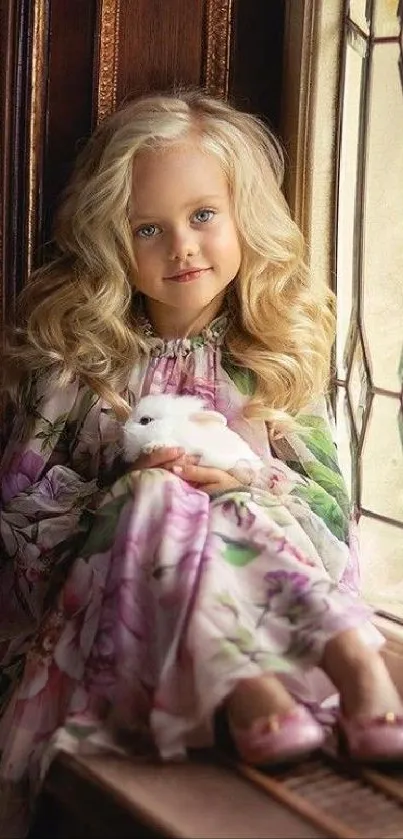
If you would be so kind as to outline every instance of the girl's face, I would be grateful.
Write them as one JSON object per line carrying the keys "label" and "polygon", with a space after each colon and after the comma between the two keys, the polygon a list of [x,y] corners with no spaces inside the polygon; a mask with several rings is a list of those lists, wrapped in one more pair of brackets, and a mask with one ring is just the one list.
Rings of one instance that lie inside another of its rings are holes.
{"label": "girl's face", "polygon": [[147,296],[148,312],[160,330],[179,334],[206,312],[206,323],[219,311],[227,287],[235,277],[239,269],[241,258],[239,239],[232,215],[229,190],[226,178],[217,159],[200,148],[196,139],[189,138],[165,150],[144,152],[134,161],[131,218],[138,275],[135,280],[136,288]]}

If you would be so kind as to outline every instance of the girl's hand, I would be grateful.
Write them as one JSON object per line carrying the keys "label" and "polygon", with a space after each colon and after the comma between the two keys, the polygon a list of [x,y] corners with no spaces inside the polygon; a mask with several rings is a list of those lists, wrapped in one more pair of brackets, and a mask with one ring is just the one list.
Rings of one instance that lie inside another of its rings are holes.
{"label": "girl's hand", "polygon": [[197,462],[198,458],[186,454],[184,449],[171,447],[162,447],[149,453],[140,454],[136,460],[131,466],[131,470],[143,470],[153,468],[164,468],[172,471],[174,466],[179,466]]}
{"label": "girl's hand", "polygon": [[189,483],[201,489],[210,495],[218,492],[222,492],[229,489],[240,488],[241,482],[231,474],[220,469],[202,466],[189,462],[171,464],[167,468]]}

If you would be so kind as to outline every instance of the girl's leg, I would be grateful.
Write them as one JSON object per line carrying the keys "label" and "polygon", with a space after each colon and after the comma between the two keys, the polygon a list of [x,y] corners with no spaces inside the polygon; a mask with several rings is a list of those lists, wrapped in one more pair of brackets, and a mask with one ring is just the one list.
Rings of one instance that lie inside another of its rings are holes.
{"label": "girl's leg", "polygon": [[403,703],[389,673],[385,663],[378,651],[368,646],[361,638],[359,631],[355,629],[348,629],[331,638],[325,645],[324,652],[320,666],[333,682],[340,693],[341,708],[347,718],[359,716],[373,717],[390,712],[401,715],[403,711]]}
{"label": "girl's leg", "polygon": [[[326,643],[322,660],[320,666],[331,680],[340,694],[343,713],[348,717],[361,716],[371,717],[391,712],[398,714],[403,714],[403,703],[381,655],[362,641],[359,631],[355,629],[349,629],[332,638]],[[242,728],[247,728],[259,717],[275,714],[286,714],[296,708],[296,702],[276,677],[268,675],[257,678],[241,680],[228,699],[226,705],[234,724]]]}
{"label": "girl's leg", "polygon": [[307,756],[323,744],[324,732],[318,723],[304,707],[296,703],[286,689],[275,676],[266,675],[261,677],[240,680],[225,704],[229,729],[233,741],[239,756],[246,762],[257,765],[282,762]]}
{"label": "girl's leg", "polygon": [[342,632],[327,642],[321,662],[321,666],[339,690],[341,711],[338,727],[341,738],[344,743],[351,758],[359,761],[372,762],[401,762],[403,758],[403,703],[381,656],[363,642],[358,631],[350,629]]}
{"label": "girl's leg", "polygon": [[241,728],[249,728],[257,718],[279,715],[287,714],[296,709],[296,703],[286,689],[276,677],[267,675],[265,676],[240,680],[227,701],[226,706],[234,726]]}

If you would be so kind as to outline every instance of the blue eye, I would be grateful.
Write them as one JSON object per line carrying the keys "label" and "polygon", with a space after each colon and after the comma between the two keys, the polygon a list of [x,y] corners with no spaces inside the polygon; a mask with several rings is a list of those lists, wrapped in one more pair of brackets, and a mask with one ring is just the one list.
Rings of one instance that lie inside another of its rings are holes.
{"label": "blue eye", "polygon": [[153,224],[147,224],[149,225],[144,225],[136,230],[136,235],[142,238],[152,238],[160,233],[161,229],[157,225]]}
{"label": "blue eye", "polygon": [[194,216],[195,220],[202,223],[205,223],[209,221],[214,217],[215,213],[213,210],[203,208],[199,210],[194,214]]}

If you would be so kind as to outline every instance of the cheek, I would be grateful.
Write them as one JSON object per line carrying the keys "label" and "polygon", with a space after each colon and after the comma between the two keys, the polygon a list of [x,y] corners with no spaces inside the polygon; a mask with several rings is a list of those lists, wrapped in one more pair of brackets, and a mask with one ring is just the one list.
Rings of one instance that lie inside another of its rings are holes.
{"label": "cheek", "polygon": [[222,236],[221,245],[226,255],[227,261],[238,268],[241,260],[241,251],[240,242],[235,227],[232,225],[227,227]]}
{"label": "cheek", "polygon": [[235,252],[240,252],[239,239],[235,228],[232,224],[228,224],[216,228],[215,230],[210,232],[210,242],[212,246],[218,249],[229,249]]}
{"label": "cheek", "polygon": [[135,249],[135,255],[137,267],[139,272],[143,271],[147,271],[148,266],[152,263],[152,253],[151,249],[146,250],[145,248],[138,247],[140,248]]}
{"label": "cheek", "polygon": [[138,280],[138,287],[142,290],[143,283],[148,283],[154,279],[155,277],[158,266],[158,256],[153,248],[147,248],[137,247],[134,252],[135,256],[137,280]]}

